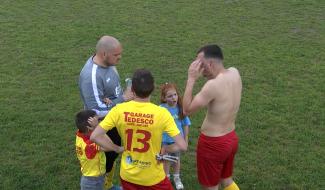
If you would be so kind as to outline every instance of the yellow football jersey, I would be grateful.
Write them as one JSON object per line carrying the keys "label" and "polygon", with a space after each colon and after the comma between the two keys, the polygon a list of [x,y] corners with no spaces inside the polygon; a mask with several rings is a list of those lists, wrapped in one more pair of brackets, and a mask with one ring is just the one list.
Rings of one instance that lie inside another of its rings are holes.
{"label": "yellow football jersey", "polygon": [[109,130],[116,127],[121,137],[123,145],[125,150],[122,155],[120,171],[120,175],[123,180],[136,184],[146,186],[154,185],[163,180],[166,176],[163,169],[163,164],[156,161],[156,155],[161,151],[162,135],[164,131],[172,137],[180,134],[180,133],[171,115],[167,109],[158,106],[149,102],[141,102],[131,101],[129,102],[121,103],[114,107],[100,124],[101,127],[105,130]]}
{"label": "yellow football jersey", "polygon": [[94,143],[89,140],[89,136],[83,134],[78,131],[76,135],[76,150],[77,158],[79,159],[81,167],[81,172],[83,176],[90,176],[95,177],[100,176],[105,174],[106,168],[106,158],[104,152],[99,150],[99,147]]}

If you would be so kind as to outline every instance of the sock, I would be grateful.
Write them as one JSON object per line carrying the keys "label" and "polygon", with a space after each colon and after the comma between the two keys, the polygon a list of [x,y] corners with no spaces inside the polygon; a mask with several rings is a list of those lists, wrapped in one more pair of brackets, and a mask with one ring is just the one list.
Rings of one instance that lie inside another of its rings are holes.
{"label": "sock", "polygon": [[105,189],[109,189],[109,188],[113,187],[113,177],[115,170],[115,165],[114,163],[112,170],[108,173],[106,173],[105,178],[105,183],[104,185]]}
{"label": "sock", "polygon": [[239,188],[235,182],[234,182],[228,186],[223,189],[225,190],[241,190]]}
{"label": "sock", "polygon": [[175,173],[174,175],[173,173],[174,178],[179,178],[180,176],[180,174],[179,173]]}
{"label": "sock", "polygon": [[167,174],[168,179],[170,179],[170,174]]}

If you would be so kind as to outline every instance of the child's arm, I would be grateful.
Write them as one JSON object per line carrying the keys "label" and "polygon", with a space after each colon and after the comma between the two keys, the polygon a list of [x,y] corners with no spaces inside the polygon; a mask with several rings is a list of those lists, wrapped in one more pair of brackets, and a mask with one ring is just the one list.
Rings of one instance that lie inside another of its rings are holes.
{"label": "child's arm", "polygon": [[98,124],[98,120],[97,116],[93,117],[89,117],[88,120],[88,124],[91,126],[87,126],[88,129],[92,131],[95,129]]}
{"label": "child's arm", "polygon": [[171,138],[175,139],[173,140],[176,142],[170,145],[167,145],[164,147],[167,152],[172,153],[182,151],[186,151],[187,149],[187,145],[184,139],[181,134],[179,134]]}
{"label": "child's arm", "polygon": [[189,127],[190,126],[187,125],[183,126],[184,136],[186,144],[188,144],[189,140],[188,137],[189,131]]}

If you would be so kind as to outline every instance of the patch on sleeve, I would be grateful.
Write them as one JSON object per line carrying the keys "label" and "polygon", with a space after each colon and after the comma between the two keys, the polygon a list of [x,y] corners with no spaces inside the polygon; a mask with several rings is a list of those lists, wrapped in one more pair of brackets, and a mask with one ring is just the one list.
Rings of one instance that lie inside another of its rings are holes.
{"label": "patch on sleeve", "polygon": [[95,156],[97,152],[97,149],[95,144],[88,144],[87,146],[86,144],[85,153],[87,158],[89,159],[93,159]]}

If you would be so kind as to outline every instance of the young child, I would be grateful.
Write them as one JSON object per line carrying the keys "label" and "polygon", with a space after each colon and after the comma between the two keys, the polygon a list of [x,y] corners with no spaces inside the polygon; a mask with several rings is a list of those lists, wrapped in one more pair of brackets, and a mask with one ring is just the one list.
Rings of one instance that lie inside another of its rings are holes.
{"label": "young child", "polygon": [[75,120],[76,125],[78,129],[76,136],[76,151],[77,157],[80,161],[82,177],[80,182],[81,190],[104,190],[104,177],[106,170],[106,159],[104,149],[98,146],[89,139],[92,132],[98,124],[98,119],[95,111],[91,110],[84,110],[77,113]]}
{"label": "young child", "polygon": [[[160,106],[167,108],[173,117],[177,126],[185,140],[188,145],[188,139],[189,125],[191,125],[191,123],[188,117],[183,115],[182,106],[182,99],[178,92],[176,85],[172,83],[166,83],[161,86],[161,104]],[[181,181],[180,176],[180,152],[176,153],[169,154],[172,155],[178,157],[178,162],[172,165],[174,173],[173,175],[174,183],[176,187],[177,190],[181,189],[185,189]],[[169,145],[174,143],[173,139],[165,133],[163,134],[162,147],[162,152],[165,152],[164,146]],[[164,164],[164,169],[166,174],[168,178],[170,178],[170,174],[169,172],[171,164],[170,162],[165,161]]]}

